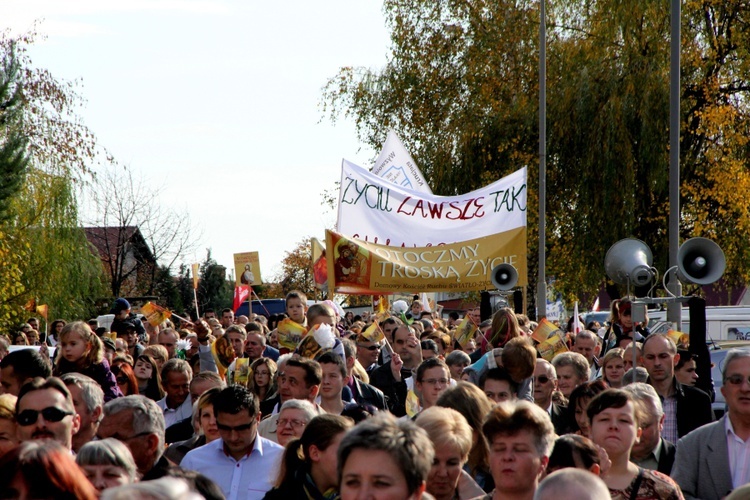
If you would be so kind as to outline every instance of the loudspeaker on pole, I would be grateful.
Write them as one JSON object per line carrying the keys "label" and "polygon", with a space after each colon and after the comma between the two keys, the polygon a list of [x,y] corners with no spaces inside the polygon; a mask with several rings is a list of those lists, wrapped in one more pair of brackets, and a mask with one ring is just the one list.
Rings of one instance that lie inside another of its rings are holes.
{"label": "loudspeaker on pole", "polygon": [[629,280],[633,286],[644,286],[650,283],[654,277],[654,273],[652,269],[653,255],[647,244],[640,240],[633,238],[627,238],[619,241],[609,248],[605,257],[605,270],[610,279],[619,284],[627,284]]}
{"label": "loudspeaker on pole", "polygon": [[726,267],[725,255],[719,245],[708,239],[700,237],[694,237],[683,243],[678,250],[677,263],[677,275],[680,281],[702,285],[710,284],[719,280],[723,274]]}
{"label": "loudspeaker on pole", "polygon": [[491,281],[496,288],[501,291],[506,291],[512,289],[516,284],[518,280],[518,271],[510,264],[504,263],[496,266],[491,270],[490,275]]}

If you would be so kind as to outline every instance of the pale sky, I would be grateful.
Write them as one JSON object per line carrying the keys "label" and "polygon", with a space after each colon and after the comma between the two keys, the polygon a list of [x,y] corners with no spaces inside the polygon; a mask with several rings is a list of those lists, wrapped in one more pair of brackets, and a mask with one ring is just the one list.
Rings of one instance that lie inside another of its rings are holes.
{"label": "pale sky", "polygon": [[233,268],[232,253],[259,251],[264,281],[276,274],[283,254],[306,236],[324,237],[325,228],[335,224],[335,212],[321,207],[321,193],[338,181],[342,157],[368,168],[378,153],[358,142],[352,121],[339,120],[335,126],[322,116],[319,106],[323,84],[343,66],[362,66],[380,70],[386,64],[389,42],[380,1],[352,0],[291,0],[272,2],[229,0],[0,0],[0,27],[16,33],[30,29],[35,20],[42,19],[38,31],[48,36],[29,50],[35,66],[48,69],[57,79],[80,81],[79,91],[87,101],[80,113],[84,122],[118,161],[162,187],[159,202],[188,212],[194,225],[203,232],[200,249],[186,261],[202,261],[209,246],[218,263]]}

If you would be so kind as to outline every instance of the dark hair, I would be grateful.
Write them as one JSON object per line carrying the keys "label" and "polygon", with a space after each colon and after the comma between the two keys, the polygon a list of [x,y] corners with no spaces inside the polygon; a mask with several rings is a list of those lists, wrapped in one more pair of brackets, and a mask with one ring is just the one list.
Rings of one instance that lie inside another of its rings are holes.
{"label": "dark hair", "polygon": [[[156,400],[163,398],[165,394],[162,384],[161,375],[158,366],[153,358],[146,354],[142,354],[136,357],[135,363],[142,361],[150,364],[152,368],[152,373],[147,385],[144,395]],[[158,395],[158,399],[154,397]]]}
{"label": "dark hair", "polygon": [[[575,417],[576,408],[579,401],[586,401],[590,402],[596,395],[607,389],[606,383],[600,379],[589,382],[585,382],[574,389],[570,395],[567,410],[572,433],[580,430]],[[585,406],[583,411],[586,411]]]}
{"label": "dark hair", "polygon": [[678,349],[679,359],[674,369],[676,371],[680,369],[688,362],[693,360],[697,360],[698,355],[690,353],[690,351],[686,349]]}
{"label": "dark hair", "polygon": [[40,377],[47,378],[53,373],[51,367],[45,358],[36,349],[21,349],[9,353],[0,360],[0,368],[12,367],[14,377],[20,382],[30,378]]}
{"label": "dark hair", "polygon": [[355,424],[359,423],[370,418],[378,413],[379,410],[373,405],[366,403],[351,402],[346,404],[340,416],[349,418],[353,420]]}
{"label": "dark hair", "polygon": [[434,340],[430,339],[425,339],[420,341],[420,346],[423,351],[425,350],[432,351],[436,356],[439,352],[438,346],[436,342]]}
{"label": "dark hair", "polygon": [[167,467],[165,477],[171,477],[183,479],[187,482],[191,491],[199,493],[205,500],[224,500],[225,498],[222,490],[213,480],[202,474],[193,470],[185,469],[178,467]]}
{"label": "dark hair", "polygon": [[322,378],[322,370],[318,362],[307,358],[290,358],[286,363],[285,367],[297,367],[303,369],[305,372],[305,382],[308,387],[321,384]]}
{"label": "dark hair", "polygon": [[343,359],[339,355],[335,354],[331,351],[327,351],[320,355],[316,360],[320,365],[325,364],[333,364],[337,365],[341,374],[343,379],[346,380],[347,376],[347,369]]}
{"label": "dark hair", "polygon": [[288,292],[285,298],[285,304],[289,305],[288,304],[289,300],[293,298],[296,298],[300,300],[305,308],[307,305],[307,297],[303,292],[296,290],[295,290]]}
{"label": "dark hair", "polygon": [[436,358],[431,358],[425,360],[418,366],[416,376],[416,381],[421,382],[423,377],[426,370],[433,368],[440,367],[444,369],[450,378],[450,371],[448,367],[442,359]]}
{"label": "dark hair", "polygon": [[69,406],[68,409],[74,411],[75,409],[72,397],[69,390],[65,384],[60,378],[54,377],[49,377],[45,379],[40,377],[36,377],[26,382],[21,386],[16,402],[16,414],[18,414],[22,398],[30,392],[41,390],[52,389],[57,391],[62,394]]}
{"label": "dark hair", "polygon": [[98,496],[95,489],[75,462],[70,452],[54,440],[30,440],[22,443],[4,454],[0,460],[0,483],[9,499],[16,492],[10,491],[9,486],[14,479],[20,476],[28,489],[28,498],[53,498],[57,500],[96,500]]}
{"label": "dark hair", "polygon": [[321,451],[325,451],[337,436],[345,432],[353,426],[353,420],[338,415],[322,414],[313,418],[306,426],[301,436],[292,440],[287,444],[275,486],[279,488],[285,483],[302,480],[310,470],[310,447],[315,446]]}
{"label": "dark hair", "polygon": [[255,418],[259,411],[259,403],[257,397],[246,387],[238,385],[230,385],[221,391],[215,398],[213,408],[215,418],[220,413],[226,413],[235,415],[239,413],[243,410],[247,410],[251,418]]}
{"label": "dark hair", "polygon": [[498,367],[486,371],[480,378],[478,386],[483,389],[487,380],[503,381],[507,382],[512,393],[517,396],[518,394],[519,384],[515,382],[506,369],[502,367]]}
{"label": "dark hair", "polygon": [[587,415],[590,421],[597,415],[603,411],[610,408],[618,409],[624,407],[628,402],[632,403],[634,410],[634,417],[636,425],[643,420],[641,413],[641,405],[637,403],[632,393],[621,389],[607,389],[595,396],[589,403],[587,410]]}
{"label": "dark hair", "polygon": [[588,470],[595,464],[600,464],[600,460],[598,450],[594,444],[589,438],[574,434],[567,434],[557,438],[554,443],[553,449],[549,457],[549,461],[547,467],[547,472],[550,473],[556,470],[566,468],[583,468]]}
{"label": "dark hair", "polygon": [[[111,370],[117,379],[124,377],[127,379],[126,385],[128,391],[126,395],[138,395],[139,393],[138,382],[135,376],[132,366],[128,363],[123,363],[121,364],[112,366]],[[153,365],[155,371],[157,365]]]}

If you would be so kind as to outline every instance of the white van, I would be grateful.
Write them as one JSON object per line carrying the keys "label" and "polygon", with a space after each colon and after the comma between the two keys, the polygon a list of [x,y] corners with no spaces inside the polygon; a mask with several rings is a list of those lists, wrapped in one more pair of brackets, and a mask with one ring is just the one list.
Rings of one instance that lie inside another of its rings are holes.
{"label": "white van", "polygon": [[[706,306],[706,324],[707,340],[750,340],[750,306]],[[674,328],[674,324],[666,321],[667,311],[648,311],[650,333],[665,333],[669,330]],[[689,308],[683,306],[682,313],[682,332],[689,333],[690,327],[690,317]]]}

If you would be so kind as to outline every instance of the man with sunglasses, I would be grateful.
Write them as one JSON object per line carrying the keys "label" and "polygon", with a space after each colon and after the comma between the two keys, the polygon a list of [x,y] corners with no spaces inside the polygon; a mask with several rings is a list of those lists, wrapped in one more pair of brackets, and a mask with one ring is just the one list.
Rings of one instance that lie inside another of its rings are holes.
{"label": "man with sunglasses", "polygon": [[221,391],[214,401],[213,409],[220,438],[208,444],[190,451],[181,462],[181,468],[197,471],[217,483],[228,500],[243,499],[262,499],[274,485],[284,448],[277,444],[258,435],[257,431],[260,414],[258,399],[245,387],[234,384]]}
{"label": "man with sunglasses", "polygon": [[717,500],[726,496],[731,491],[750,482],[750,351],[741,349],[731,349],[726,356],[722,373],[723,383],[721,391],[725,398],[728,409],[726,414],[718,421],[695,430],[678,441],[675,460],[671,476],[682,490],[685,499]]}
{"label": "man with sunglasses", "polygon": [[21,441],[40,439],[53,439],[59,443],[67,449],[72,450],[72,442],[73,436],[80,428],[80,417],[76,413],[71,395],[64,383],[59,378],[51,377],[45,379],[38,377],[27,382],[21,387],[16,404],[16,419],[18,426],[18,436]]}
{"label": "man with sunglasses", "polygon": [[556,434],[561,435],[567,433],[570,425],[567,415],[567,407],[556,404],[552,400],[552,394],[557,388],[557,381],[556,372],[554,366],[545,359],[537,359],[535,369],[533,376],[533,392],[535,404],[545,410],[550,415]]}

